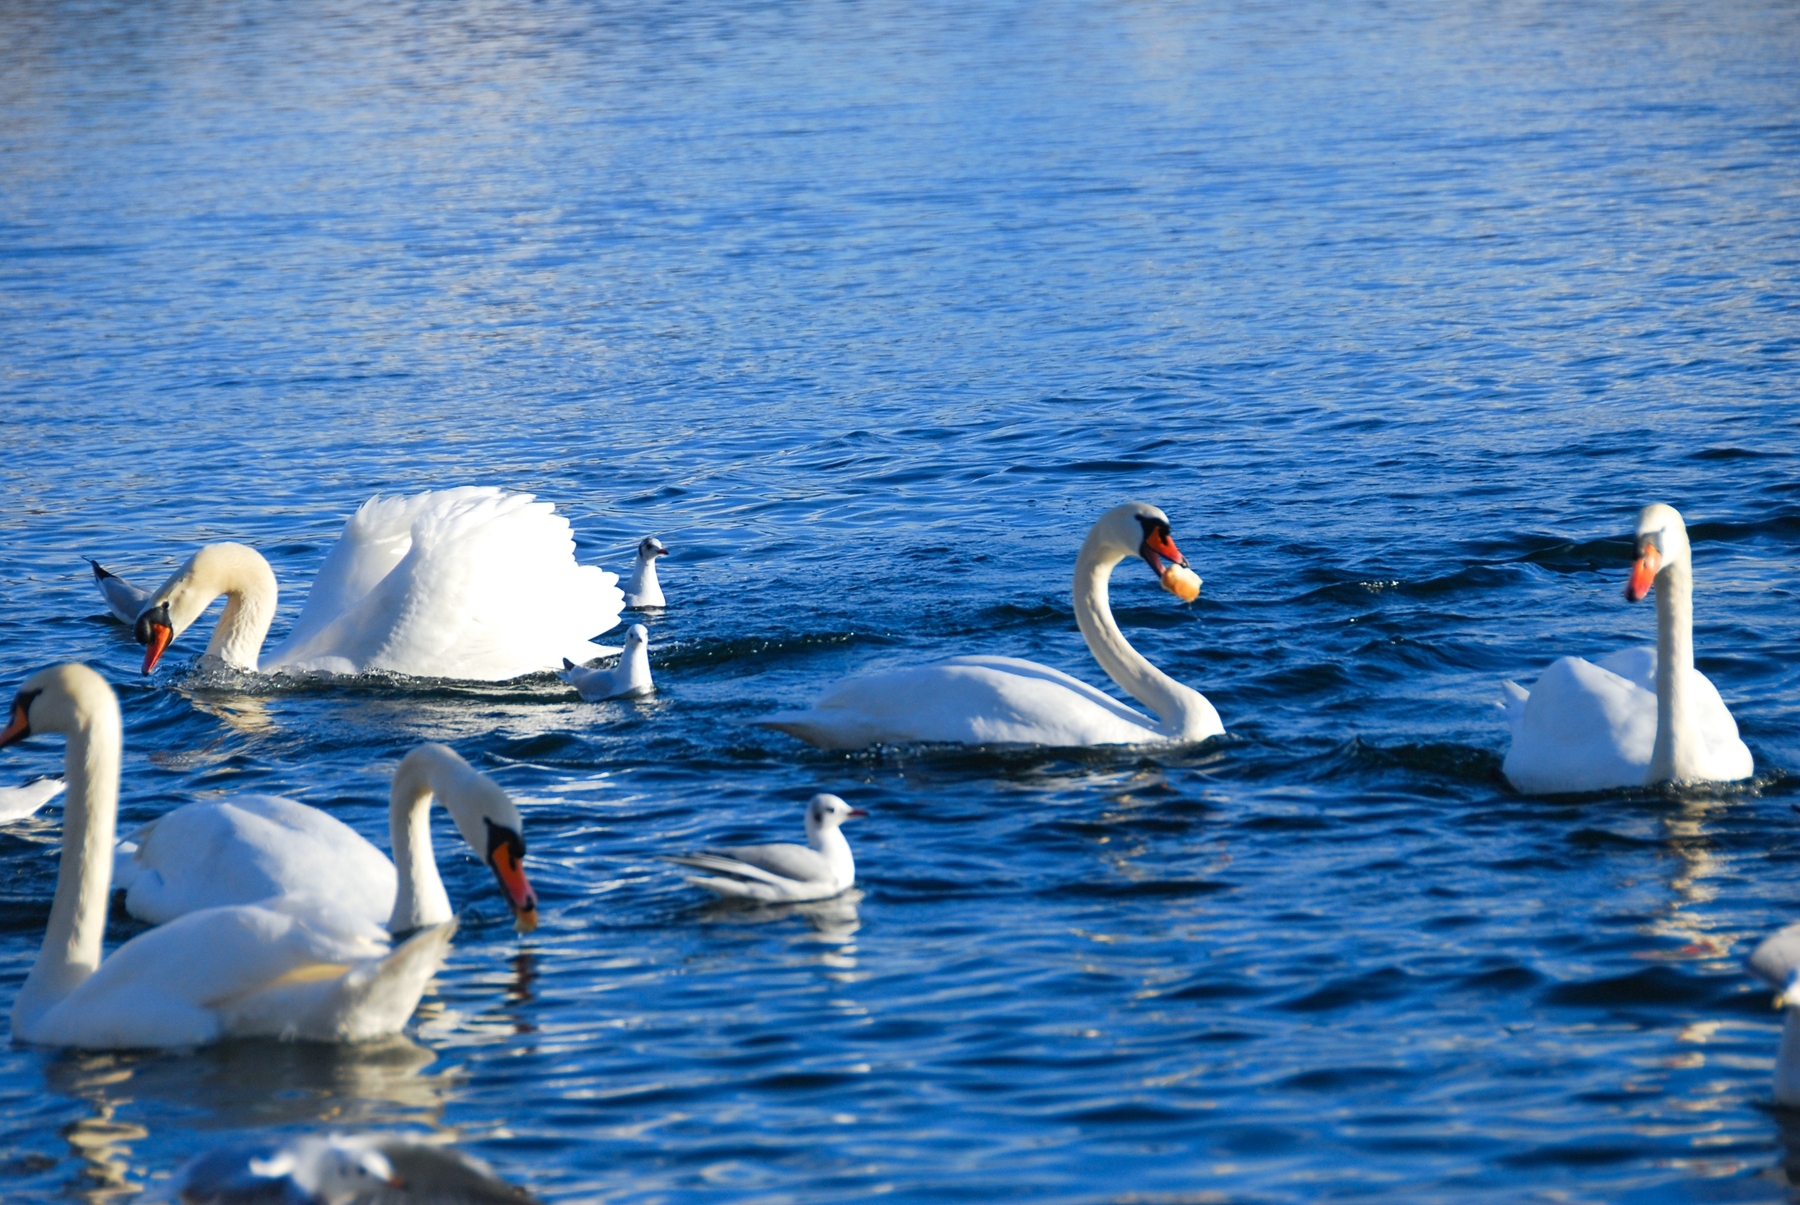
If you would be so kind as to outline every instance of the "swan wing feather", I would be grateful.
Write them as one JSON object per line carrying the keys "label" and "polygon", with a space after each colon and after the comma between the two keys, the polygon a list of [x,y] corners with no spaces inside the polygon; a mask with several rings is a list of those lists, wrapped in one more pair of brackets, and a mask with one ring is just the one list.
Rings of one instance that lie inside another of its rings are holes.
{"label": "swan wing feather", "polygon": [[1527,794],[1579,793],[1642,786],[1656,739],[1656,693],[1608,669],[1580,658],[1564,656],[1545,670],[1530,690],[1502,770],[1516,789]]}
{"label": "swan wing feather", "polygon": [[319,630],[291,640],[264,662],[269,667],[359,672],[374,669],[419,676],[501,681],[559,665],[563,657],[585,659],[600,654],[589,638],[615,625],[624,606],[616,575],[576,563],[570,524],[548,503],[535,502],[532,495],[482,490],[438,492],[439,501],[415,514],[405,555],[364,595]]}

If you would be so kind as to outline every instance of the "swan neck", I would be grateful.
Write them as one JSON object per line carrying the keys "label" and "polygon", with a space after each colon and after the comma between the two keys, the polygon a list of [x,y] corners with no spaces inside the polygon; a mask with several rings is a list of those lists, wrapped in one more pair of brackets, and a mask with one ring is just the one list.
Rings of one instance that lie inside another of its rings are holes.
{"label": "swan neck", "polygon": [[77,989],[100,965],[109,904],[120,772],[121,726],[117,703],[108,690],[106,697],[87,699],[84,720],[68,738],[65,753],[66,788],[62,843],[56,889],[45,936],[37,959],[15,1001],[12,1017],[13,1033],[29,1040],[33,1025],[42,1015]]}
{"label": "swan neck", "polygon": [[211,638],[203,656],[220,660],[227,665],[253,672],[258,671],[260,651],[275,614],[278,598],[278,586],[271,567],[261,555],[248,547],[240,547],[227,564],[224,572],[213,585],[228,601]]}
{"label": "swan neck", "polygon": [[1091,654],[1116,684],[1158,716],[1162,733],[1175,738],[1210,735],[1202,730],[1199,704],[1204,702],[1200,695],[1161,672],[1131,646],[1119,629],[1110,610],[1109,591],[1110,573],[1125,556],[1100,540],[1097,532],[1089,534],[1078,557],[1073,581],[1073,603],[1077,622]]}
{"label": "swan neck", "polygon": [[1692,626],[1692,576],[1689,561],[1682,559],[1664,569],[1656,578],[1654,590],[1657,612],[1657,735],[1646,780],[1648,786],[1667,781],[1679,781],[1697,776],[1699,768],[1692,763],[1699,752],[1691,714],[1694,661]]}
{"label": "swan neck", "polygon": [[388,924],[389,932],[397,935],[450,920],[453,913],[438,869],[431,834],[430,815],[432,802],[436,794],[431,766],[423,759],[410,754],[397,770],[390,793],[390,840],[398,878],[394,909]]}

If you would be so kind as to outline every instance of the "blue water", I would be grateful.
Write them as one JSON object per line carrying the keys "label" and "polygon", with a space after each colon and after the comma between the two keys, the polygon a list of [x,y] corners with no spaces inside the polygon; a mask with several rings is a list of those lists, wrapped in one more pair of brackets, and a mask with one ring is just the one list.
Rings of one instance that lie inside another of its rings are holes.
{"label": "blue water", "polygon": [[[1800,915],[1800,11],[1786,3],[935,3],[47,4],[0,5],[0,690],[50,661],[85,659],[117,684],[127,723],[122,824],[236,790],[278,791],[329,809],[384,844],[386,778],[413,743],[447,740],[522,800],[545,924],[521,941],[478,863],[443,857],[466,926],[407,1038],[372,1050],[254,1044],[147,1057],[0,1049],[0,1199],[122,1201],[205,1146],[251,1134],[388,1126],[446,1134],[550,1201],[1114,1201],[1787,1200],[1800,1173],[1800,1121],[1770,1097],[1780,1017],[1738,961],[1761,934]],[[152,585],[207,539],[256,544],[284,582],[278,639],[347,513],[373,493],[475,483],[537,491],[572,518],[583,558],[621,570],[643,533],[669,543],[650,701],[583,705],[558,681],[247,686],[192,676],[193,637],[148,681],[129,633],[104,617],[83,554]],[[818,752],[744,723],[853,671],[975,650],[1033,657],[1103,684],[1067,609],[1073,553],[1094,516],[1128,498],[1163,506],[1206,591],[1187,608],[1125,564],[1113,600],[1137,647],[1215,702],[1231,735],[1184,750]],[[1635,509],[1657,499],[1682,508],[1695,538],[1698,661],[1730,702],[1759,769],[1747,785],[1545,802],[1506,788],[1499,680],[1652,638],[1654,612],[1619,599]],[[711,907],[652,855],[691,845],[797,837],[800,800],[824,788],[856,803],[860,896],[787,914]],[[48,916],[60,812],[0,830],[0,1006],[10,1007]],[[6,782],[60,767],[59,743],[38,739],[0,755]]]}

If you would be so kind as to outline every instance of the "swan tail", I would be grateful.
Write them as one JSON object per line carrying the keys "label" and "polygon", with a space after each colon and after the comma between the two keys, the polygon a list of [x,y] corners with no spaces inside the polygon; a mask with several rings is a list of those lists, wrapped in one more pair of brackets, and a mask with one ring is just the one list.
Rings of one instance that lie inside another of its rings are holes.
{"label": "swan tail", "polygon": [[841,730],[842,726],[822,722],[819,712],[809,710],[776,712],[750,720],[749,724],[785,733],[811,745],[825,749],[850,749],[861,748],[871,743],[873,738],[857,739],[857,734],[848,734]]}
{"label": "swan tail", "polygon": [[296,1036],[340,1042],[358,1042],[399,1033],[413,1014],[432,976],[442,967],[459,921],[455,918],[419,931],[384,956],[354,965],[342,978],[320,1031]]}

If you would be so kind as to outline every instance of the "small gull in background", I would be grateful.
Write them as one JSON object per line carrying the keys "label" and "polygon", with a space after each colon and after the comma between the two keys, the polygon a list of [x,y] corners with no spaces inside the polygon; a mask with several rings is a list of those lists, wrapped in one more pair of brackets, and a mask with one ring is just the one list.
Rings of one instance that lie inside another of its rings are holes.
{"label": "small gull in background", "polygon": [[85,558],[91,564],[96,583],[102,594],[112,615],[124,624],[133,625],[150,595],[148,591],[132,585],[103,567],[98,561],[92,558]]}
{"label": "small gull in background", "polygon": [[669,554],[668,550],[656,536],[647,536],[640,542],[632,574],[624,589],[626,606],[636,609],[665,607],[665,601],[657,576],[656,559]]}
{"label": "small gull in background", "polygon": [[244,1144],[215,1149],[192,1160],[174,1175],[161,1195],[148,1198],[185,1205],[531,1205],[537,1198],[499,1178],[485,1163],[449,1148],[400,1134],[334,1135],[297,1137],[280,1145]]}
{"label": "small gull in background", "polygon": [[0,824],[28,818],[64,790],[65,782],[61,777],[44,776],[32,780],[19,787],[0,788]]}
{"label": "small gull in background", "polygon": [[591,702],[651,693],[654,689],[648,657],[648,630],[643,624],[634,624],[627,630],[623,653],[616,667],[609,669],[591,669],[582,667],[565,658],[564,668],[557,676],[575,686],[582,699]]}
{"label": "small gull in background", "polygon": [[855,883],[855,863],[848,843],[839,828],[847,819],[868,815],[863,809],[853,808],[837,795],[821,793],[809,800],[804,820],[810,848],[788,843],[726,848],[665,857],[665,861],[710,872],[707,876],[688,876],[689,882],[726,896],[770,902],[817,900],[839,895]]}

